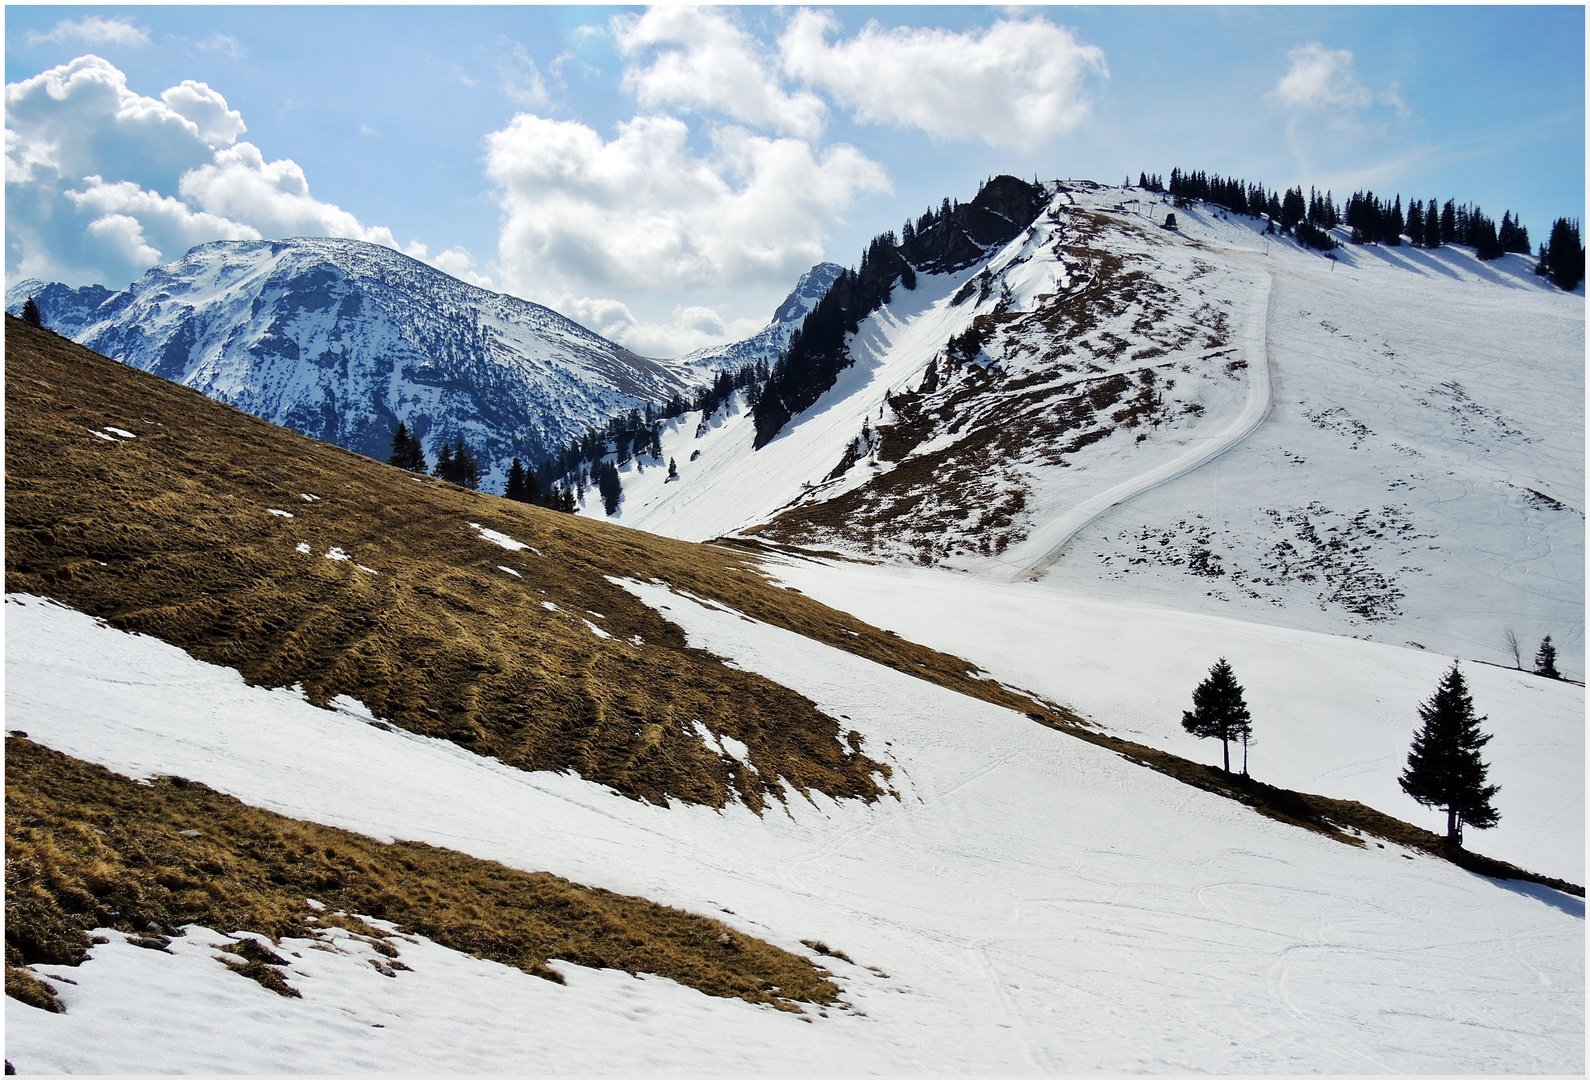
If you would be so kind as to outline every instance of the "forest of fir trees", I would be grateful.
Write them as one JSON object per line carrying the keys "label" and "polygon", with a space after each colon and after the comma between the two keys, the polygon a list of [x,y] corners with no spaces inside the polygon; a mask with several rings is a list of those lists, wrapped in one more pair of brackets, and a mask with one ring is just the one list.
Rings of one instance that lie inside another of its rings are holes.
{"label": "forest of fir trees", "polygon": [[[1280,193],[1243,180],[1172,169],[1169,186],[1159,177],[1140,172],[1138,187],[1171,195],[1178,208],[1205,201],[1240,215],[1268,218],[1266,231],[1292,235],[1305,245],[1328,251],[1337,245],[1329,231],[1343,225],[1350,230],[1351,244],[1403,245],[1429,249],[1455,244],[1472,247],[1480,260],[1488,262],[1508,253],[1530,254],[1529,231],[1511,211],[1505,211],[1499,224],[1475,204],[1458,204],[1455,199],[1404,200],[1399,193],[1387,200],[1369,191],[1354,192],[1339,208],[1331,192],[1311,188],[1306,200],[1300,185]],[[1537,251],[1537,272],[1564,290],[1573,290],[1584,278],[1584,250],[1578,221],[1559,217]]]}

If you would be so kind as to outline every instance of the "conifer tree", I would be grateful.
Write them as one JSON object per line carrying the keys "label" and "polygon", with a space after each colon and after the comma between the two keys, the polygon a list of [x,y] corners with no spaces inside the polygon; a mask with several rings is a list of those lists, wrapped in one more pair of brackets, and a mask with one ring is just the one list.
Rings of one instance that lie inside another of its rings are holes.
{"label": "conifer tree", "polygon": [[533,472],[525,467],[519,458],[515,456],[512,460],[506,483],[504,494],[507,499],[533,504],[540,503],[540,493]]}
{"label": "conifer tree", "polygon": [[21,316],[24,322],[32,326],[42,328],[42,318],[40,310],[34,298],[29,297],[23,305]]}
{"label": "conifer tree", "polygon": [[453,458],[453,466],[454,476],[452,481],[460,486],[473,490],[478,489],[480,476],[476,459],[460,436]]}
{"label": "conifer tree", "polygon": [[1432,198],[1427,205],[1423,228],[1423,246],[1433,249],[1442,246],[1441,220],[1436,199]]}
{"label": "conifer tree", "polygon": [[437,453],[437,460],[430,474],[436,477],[451,482],[455,473],[452,447],[444,441]]}
{"label": "conifer tree", "polygon": [[1581,240],[1578,222],[1559,217],[1554,223],[1549,238],[1542,251],[1537,272],[1549,277],[1560,289],[1573,290],[1585,277],[1585,255]]}
{"label": "conifer tree", "polygon": [[668,473],[665,482],[673,481],[679,479],[679,475],[676,462],[674,458],[670,457],[668,464]]}
{"label": "conifer tree", "polygon": [[1534,674],[1553,679],[1559,679],[1563,678],[1555,666],[1556,650],[1549,634],[1543,638],[1534,660]]}
{"label": "conifer tree", "polygon": [[617,467],[613,463],[604,461],[597,469],[597,484],[607,516],[612,516],[618,509],[622,494],[621,480]]}
{"label": "conifer tree", "polygon": [[400,468],[409,469],[412,458],[410,443],[411,437],[405,422],[400,421],[392,440],[392,452],[387,463]]}
{"label": "conifer tree", "polygon": [[1504,212],[1504,216],[1498,228],[1498,241],[1503,252],[1512,253],[1529,254],[1530,248],[1527,229],[1508,212]]}
{"label": "conifer tree", "polygon": [[1488,767],[1479,754],[1492,736],[1480,732],[1486,717],[1475,718],[1473,704],[1456,661],[1440,682],[1432,698],[1418,706],[1422,727],[1415,734],[1406,767],[1398,782],[1404,791],[1422,805],[1447,811],[1447,842],[1461,848],[1463,824],[1482,829],[1492,828],[1499,820],[1499,814],[1490,802],[1500,788],[1486,783]]}
{"label": "conifer tree", "polygon": [[1243,692],[1225,658],[1221,658],[1210,670],[1208,677],[1193,690],[1193,711],[1183,713],[1182,727],[1198,738],[1218,738],[1223,741],[1224,772],[1230,773],[1229,745],[1232,740],[1251,736],[1250,715],[1244,700]]}
{"label": "conifer tree", "polygon": [[1304,219],[1306,208],[1300,186],[1287,190],[1282,200],[1280,211],[1280,226],[1283,232],[1290,232],[1298,222]]}
{"label": "conifer tree", "polygon": [[1489,261],[1500,257],[1505,252],[1499,241],[1496,224],[1482,213],[1476,211],[1471,219],[1470,241],[1475,248],[1477,257],[1483,261]]}

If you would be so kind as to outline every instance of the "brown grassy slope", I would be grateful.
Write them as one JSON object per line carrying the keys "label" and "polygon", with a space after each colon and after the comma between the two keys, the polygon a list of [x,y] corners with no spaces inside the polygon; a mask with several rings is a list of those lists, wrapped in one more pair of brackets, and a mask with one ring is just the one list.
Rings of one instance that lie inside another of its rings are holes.
{"label": "brown grassy slope", "polygon": [[[12,735],[6,739],[6,993],[43,1008],[56,1007],[52,990],[18,967],[30,963],[77,964],[90,944],[87,931],[104,926],[151,936],[194,923],[225,933],[252,932],[272,937],[315,937],[318,927],[337,922],[373,941],[387,959],[384,971],[402,978],[401,941],[381,942],[382,932],[360,920],[334,917],[338,910],[390,921],[452,948],[561,982],[548,959],[662,975],[709,994],[793,1008],[796,1001],[832,1004],[838,989],[809,961],[702,917],[541,873],[525,873],[418,842],[388,843],[256,809],[196,784],[166,777],[146,786]],[[273,954],[256,946],[234,950],[250,962],[235,970],[280,993],[296,994]],[[320,900],[327,910],[317,916],[305,898]]]}
{"label": "brown grassy slope", "polygon": [[[651,578],[968,696],[1006,707],[1194,786],[1246,803],[1268,816],[1355,844],[1359,833],[1409,846],[1493,876],[1530,880],[1583,895],[1582,887],[1446,847],[1441,837],[1357,803],[1273,788],[1106,734],[1070,711],[981,677],[973,664],[899,638],[764,579],[752,542],[714,546],[687,544],[426,481],[270,425],[7,317],[7,589],[54,597],[120,627],[152,634],[267,685],[302,683],[315,701],[351,693],[383,717],[527,768],[566,768],[637,797],[673,796],[718,805],[735,793],[757,807],[776,776],[838,796],[876,797],[885,767],[865,757],[838,724],[789,690],[684,647],[682,633],[603,576]],[[709,752],[688,728],[694,717],[749,744],[758,777]],[[509,552],[476,539],[469,521],[505,532],[543,553]],[[570,611],[595,610],[614,640],[599,641]],[[143,434],[114,444],[88,433],[107,422]],[[321,557],[334,544],[380,576]],[[646,641],[639,651],[619,641],[634,633]],[[313,556],[297,555],[297,542],[312,543]],[[299,516],[276,519],[271,506]]]}
{"label": "brown grassy slope", "polygon": [[[261,421],[8,317],[6,321],[6,588],[56,598],[125,630],[151,634],[267,687],[301,683],[313,702],[349,693],[384,719],[529,769],[573,770],[632,796],[720,805],[736,795],[758,809],[783,780],[837,797],[877,798],[887,767],[864,756],[840,725],[793,691],[686,646],[682,633],[603,575],[692,583],[738,578],[738,590],[786,596],[749,571],[749,560],[734,552],[674,542],[426,480]],[[747,743],[755,772],[707,749],[693,729],[693,721]],[[480,539],[471,521],[508,534],[539,551],[509,551]],[[136,433],[133,439],[97,437],[106,424]],[[325,557],[333,547],[350,556],[345,562]]]}
{"label": "brown grassy slope", "polygon": [[[1068,208],[1057,213],[1065,235],[1053,248],[1077,284],[1035,299],[1031,310],[1014,310],[1003,300],[979,316],[936,357],[924,387],[892,396],[895,421],[878,426],[878,458],[896,466],[830,499],[819,489],[768,521],[745,531],[769,541],[800,546],[842,546],[848,550],[908,557],[927,565],[960,556],[996,555],[1026,535],[1027,471],[1034,464],[1065,465],[1071,456],[1115,431],[1171,421],[1170,409],[1159,403],[1155,371],[1104,375],[1131,348],[1134,360],[1171,357],[1209,367],[1208,351],[1227,344],[1226,316],[1189,294],[1157,283],[1140,255],[1120,256],[1104,234],[1128,229],[1155,246],[1167,243],[1161,230],[1144,230],[1102,214]],[[987,298],[995,281],[986,273],[968,281],[954,302]],[[918,445],[947,434],[957,438],[929,453],[913,454]],[[848,451],[830,476],[840,475],[856,463]],[[969,362],[983,351],[999,360],[992,366]]]}

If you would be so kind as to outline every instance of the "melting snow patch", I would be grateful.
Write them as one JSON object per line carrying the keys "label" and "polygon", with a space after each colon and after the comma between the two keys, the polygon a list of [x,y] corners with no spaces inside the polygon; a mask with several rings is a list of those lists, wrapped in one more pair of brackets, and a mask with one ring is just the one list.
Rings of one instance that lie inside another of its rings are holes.
{"label": "melting snow patch", "polygon": [[133,433],[124,429],[106,424],[105,430],[124,439],[130,439],[138,437]]}
{"label": "melting snow patch", "polygon": [[538,555],[542,554],[538,550],[528,545],[515,540],[503,533],[484,527],[477,523],[470,522],[470,527],[478,531],[482,539],[512,551],[529,550]]}
{"label": "melting snow patch", "polygon": [[499,565],[497,568],[515,577],[522,577],[519,572],[506,566]]}
{"label": "melting snow patch", "polygon": [[582,618],[582,622],[590,629],[593,634],[603,639],[609,639],[613,636],[597,626],[589,620]]}
{"label": "melting snow patch", "polygon": [[555,611],[559,610],[556,604],[550,601],[542,601],[542,606],[549,611]]}
{"label": "melting snow patch", "polygon": [[725,753],[749,769],[753,767],[750,762],[748,745],[728,735],[721,735],[719,739]]}
{"label": "melting snow patch", "polygon": [[641,647],[644,643],[642,636],[636,633],[632,638],[628,639],[631,644],[637,647]]}
{"label": "melting snow patch", "polygon": [[749,769],[753,768],[750,762],[748,745],[728,735],[716,735],[699,720],[695,720],[694,725],[696,732],[709,749],[722,756],[730,757]]}
{"label": "melting snow patch", "polygon": [[300,542],[296,547],[296,551],[300,553],[307,554],[311,554],[311,546],[306,542]]}
{"label": "melting snow patch", "polygon": [[89,433],[106,441],[115,442],[117,441],[115,437],[100,431],[94,430],[90,430]]}
{"label": "melting snow patch", "polygon": [[339,547],[331,547],[324,557],[334,561],[350,561],[350,557]]}
{"label": "melting snow patch", "polygon": [[358,569],[370,574],[379,576],[379,572],[361,564],[355,564]]}
{"label": "melting snow patch", "polygon": [[300,497],[304,500],[309,502],[320,501],[320,497],[309,493],[301,493]]}
{"label": "melting snow patch", "polygon": [[289,512],[283,510],[271,508],[268,512],[273,515],[285,518],[292,518],[296,516]]}

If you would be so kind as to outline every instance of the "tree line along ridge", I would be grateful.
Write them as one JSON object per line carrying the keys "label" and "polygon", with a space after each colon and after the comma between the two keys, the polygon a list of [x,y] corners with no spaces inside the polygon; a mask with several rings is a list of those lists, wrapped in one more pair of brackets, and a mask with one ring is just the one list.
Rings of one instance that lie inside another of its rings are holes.
{"label": "tree line along ridge", "polygon": [[[709,419],[737,393],[743,391],[756,431],[754,449],[764,447],[794,417],[813,405],[853,363],[848,342],[863,320],[889,302],[896,286],[914,290],[917,272],[950,273],[971,266],[1027,228],[1049,203],[1050,187],[1003,174],[984,181],[971,203],[950,198],[869,241],[858,266],[842,270],[771,364],[763,359],[721,372],[689,397],[675,392],[666,404],[627,410],[590,429],[533,465],[514,459],[505,496],[572,512],[595,490],[611,516],[622,500],[621,466],[645,457],[661,467],[660,425],[691,411],[703,414],[697,435],[704,435]],[[1332,192],[1297,185],[1280,191],[1256,182],[1173,167],[1168,183],[1159,175],[1140,172],[1136,188],[1170,196],[1178,209],[1204,202],[1236,214],[1266,219],[1266,232],[1290,236],[1305,246],[1327,251],[1339,246],[1333,230],[1346,226],[1350,243],[1432,249],[1454,244],[1471,247],[1482,261],[1531,250],[1528,230],[1509,209],[1498,223],[1474,203],[1379,197],[1372,191],[1356,191],[1339,205]],[[1584,279],[1584,250],[1578,221],[1559,217],[1538,249],[1536,273],[1568,291]],[[433,475],[469,488],[479,485],[478,467],[463,440],[440,449]],[[415,467],[411,449],[394,438],[392,463],[424,473],[423,451]],[[670,479],[677,479],[677,463],[668,461]]]}

